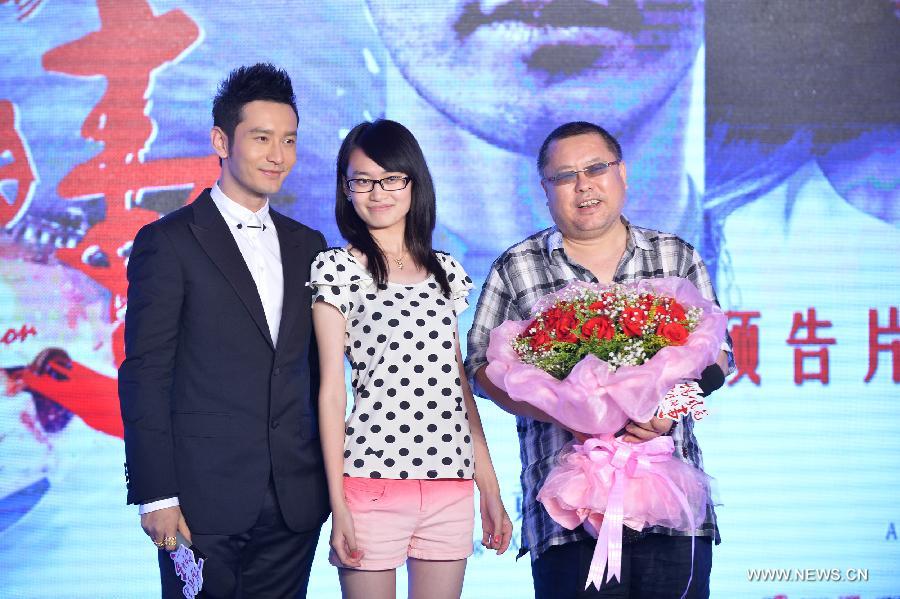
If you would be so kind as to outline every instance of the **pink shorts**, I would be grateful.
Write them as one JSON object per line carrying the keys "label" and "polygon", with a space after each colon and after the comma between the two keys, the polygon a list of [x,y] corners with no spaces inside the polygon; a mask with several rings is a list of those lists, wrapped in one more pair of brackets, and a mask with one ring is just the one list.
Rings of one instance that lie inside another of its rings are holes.
{"label": "pink shorts", "polygon": [[[404,563],[407,557],[425,560],[463,560],[473,553],[474,506],[474,488],[472,479],[454,480],[380,479],[343,477],[345,498],[353,520],[357,546],[364,553],[359,570],[382,570],[395,569]],[[329,560],[332,565],[343,567],[332,549]]]}

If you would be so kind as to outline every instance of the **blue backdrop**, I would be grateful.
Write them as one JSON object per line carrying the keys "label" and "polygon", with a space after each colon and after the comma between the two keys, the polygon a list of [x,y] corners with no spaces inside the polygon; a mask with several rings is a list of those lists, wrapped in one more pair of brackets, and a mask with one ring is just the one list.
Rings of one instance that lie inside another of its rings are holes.
{"label": "blue backdrop", "polygon": [[[900,597],[900,443],[896,414],[900,392],[900,234],[900,130],[900,9],[894,0],[731,2],[652,0],[487,1],[347,0],[266,3],[141,0],[0,0],[0,340],[0,594],[12,597],[151,597],[158,594],[154,548],[140,530],[136,508],[125,505],[124,456],[114,377],[122,352],[126,259],[137,228],[188,201],[218,176],[208,137],[215,86],[234,66],[267,60],[282,66],[293,76],[300,112],[299,161],[272,205],[342,243],[333,222],[334,158],[343,135],[357,122],[383,116],[403,122],[418,136],[435,177],[438,196],[437,246],[460,258],[479,286],[492,260],[514,242],[550,224],[534,163],[537,146],[549,130],[568,120],[593,120],[619,136],[630,173],[626,213],[635,223],[677,233],[698,247],[711,267],[723,307],[729,310],[739,372],[709,401],[710,416],[696,427],[709,473],[716,478],[723,543],[714,550],[713,597]],[[480,407],[505,498],[517,529],[513,550],[501,557],[476,552],[468,566],[464,597],[522,597],[531,595],[529,559],[514,561],[519,525],[518,446],[513,418],[483,400]],[[336,573],[326,562],[327,524],[310,583],[310,597],[339,597]],[[474,309],[461,317],[468,328]]]}

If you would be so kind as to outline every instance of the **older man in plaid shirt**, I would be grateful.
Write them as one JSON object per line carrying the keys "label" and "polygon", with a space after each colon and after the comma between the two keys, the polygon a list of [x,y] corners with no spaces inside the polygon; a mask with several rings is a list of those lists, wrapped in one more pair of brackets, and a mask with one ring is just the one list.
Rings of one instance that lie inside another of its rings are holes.
{"label": "older man in plaid shirt", "polygon": [[[537,233],[510,248],[494,262],[484,284],[468,340],[467,372],[475,391],[516,416],[522,466],[523,506],[522,551],[531,553],[536,598],[613,597],[667,598],[680,596],[693,574],[688,597],[708,597],[713,542],[720,542],[715,514],[711,505],[701,527],[689,534],[657,526],[642,531],[626,532],[621,580],[605,582],[600,590],[583,588],[596,542],[582,527],[569,531],[552,520],[535,496],[555,463],[559,452],[573,437],[573,431],[567,431],[546,414],[529,405],[511,399],[485,377],[486,355],[490,331],[507,319],[525,320],[538,299],[577,280],[605,283],[673,276],[691,280],[706,298],[716,299],[706,267],[695,249],[677,236],[632,226],[622,215],[626,188],[626,168],[618,141],[603,128],[584,121],[560,126],[545,139],[538,156],[538,169],[555,226]],[[621,439],[639,443],[663,434],[672,435],[677,457],[702,469],[702,459],[689,416],[678,422],[655,418],[647,423],[628,423]],[[717,363],[706,368],[701,386],[707,393],[721,385],[725,375],[733,370],[730,342],[726,340]]]}

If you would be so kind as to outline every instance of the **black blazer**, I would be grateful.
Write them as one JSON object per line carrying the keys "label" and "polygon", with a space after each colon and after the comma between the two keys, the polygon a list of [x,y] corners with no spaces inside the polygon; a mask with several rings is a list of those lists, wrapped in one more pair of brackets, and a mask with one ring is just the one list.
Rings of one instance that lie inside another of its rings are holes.
{"label": "black blazer", "polygon": [[193,203],[143,227],[135,238],[128,266],[128,303],[125,322],[126,358],[119,370],[119,393],[124,426],[128,502],[136,504],[177,495],[190,530],[207,534],[237,534],[253,527],[271,475],[286,524],[298,533],[319,527],[328,514],[328,495],[318,437],[317,414],[318,365],[311,323],[311,290],[306,286],[313,257],[326,246],[322,234],[270,209],[278,236],[284,275],[284,296],[277,348],[273,346],[258,291],[230,230],[206,189]]}

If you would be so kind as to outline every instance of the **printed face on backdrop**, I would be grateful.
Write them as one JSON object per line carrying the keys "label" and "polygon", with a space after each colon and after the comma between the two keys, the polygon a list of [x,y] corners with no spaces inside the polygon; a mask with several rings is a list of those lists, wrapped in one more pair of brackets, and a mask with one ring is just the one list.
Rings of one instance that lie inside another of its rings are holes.
{"label": "printed face on backdrop", "polygon": [[244,199],[261,200],[279,191],[283,182],[296,162],[297,120],[292,108],[287,104],[257,100],[244,105],[241,111],[241,120],[236,127],[233,140],[229,140],[221,129],[214,127],[211,134],[214,150],[224,160],[220,182],[224,193],[241,204]]}
{"label": "printed face on backdrop", "polygon": [[369,8],[395,63],[412,86],[439,111],[485,140],[520,153],[532,154],[548,131],[560,123],[577,120],[602,121],[607,128],[622,134],[633,120],[662,103],[691,67],[703,37],[703,0],[680,1],[672,0],[543,0],[459,0],[434,3],[415,0],[368,0]]}
{"label": "printed face on backdrop", "polygon": [[[390,229],[403,226],[411,205],[413,184],[410,180],[403,189],[394,189],[404,184],[403,178],[408,176],[404,173],[386,170],[366,155],[361,149],[357,148],[350,154],[345,182],[345,188],[357,214],[370,229]],[[371,191],[365,192],[354,192],[349,189],[348,184],[365,188],[379,180],[383,180],[384,185],[394,191],[385,191],[379,183],[375,183]]]}
{"label": "printed face on backdrop", "polygon": [[[556,140],[550,144],[542,185],[548,201],[548,206],[552,219],[566,238],[584,240],[592,239],[608,231],[619,221],[625,201],[626,183],[626,168],[623,162],[592,173],[590,167],[603,163],[609,163],[617,159],[600,135],[589,133]],[[589,172],[578,172],[573,180],[552,181],[545,178],[585,169]]]}

